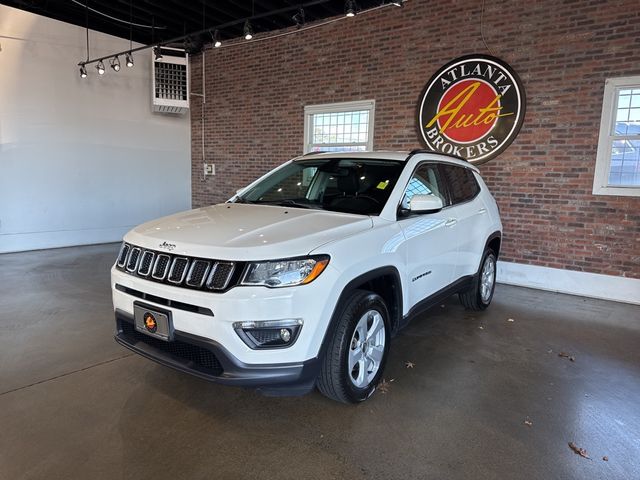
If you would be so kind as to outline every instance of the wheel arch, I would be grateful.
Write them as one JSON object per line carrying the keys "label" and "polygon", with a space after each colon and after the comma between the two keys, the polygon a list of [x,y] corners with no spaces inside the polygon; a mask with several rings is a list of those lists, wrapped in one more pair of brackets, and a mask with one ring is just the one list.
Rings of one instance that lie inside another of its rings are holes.
{"label": "wheel arch", "polygon": [[392,266],[386,266],[377,268],[362,274],[350,281],[343,289],[334,308],[331,318],[324,335],[318,356],[321,358],[325,355],[327,347],[335,331],[339,317],[342,313],[348,298],[355,290],[366,290],[380,295],[383,299],[388,308],[392,324],[391,335],[393,336],[397,333],[402,319],[403,303],[402,286],[400,274],[396,267]]}

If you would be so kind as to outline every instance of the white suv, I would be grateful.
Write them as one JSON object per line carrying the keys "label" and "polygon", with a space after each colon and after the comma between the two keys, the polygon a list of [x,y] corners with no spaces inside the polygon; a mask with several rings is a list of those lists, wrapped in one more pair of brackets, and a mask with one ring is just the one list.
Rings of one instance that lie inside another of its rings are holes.
{"label": "white suv", "polygon": [[293,159],[246,187],[226,203],[192,210],[143,224],[127,234],[111,274],[117,341],[131,350],[163,364],[222,384],[256,387],[268,394],[303,394],[317,386],[326,396],[346,403],[368,399],[381,377],[392,337],[416,314],[457,292],[466,309],[485,309],[492,300],[502,227],[496,203],[475,167],[460,159],[420,150],[409,153],[387,152],[314,153]]}

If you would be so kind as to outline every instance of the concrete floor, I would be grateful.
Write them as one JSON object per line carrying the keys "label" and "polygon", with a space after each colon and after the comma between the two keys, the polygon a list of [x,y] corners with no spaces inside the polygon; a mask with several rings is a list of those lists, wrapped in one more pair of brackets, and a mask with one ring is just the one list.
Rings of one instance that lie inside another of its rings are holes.
{"label": "concrete floor", "polygon": [[[467,314],[454,297],[415,321],[394,340],[385,376],[389,384],[388,393],[377,392],[367,403],[351,407],[330,401],[316,392],[300,398],[265,398],[251,391],[214,385],[145,360],[116,345],[112,338],[113,327],[108,272],[119,248],[115,244],[0,255],[0,479],[177,479],[304,478],[402,479],[640,479],[640,307],[499,285],[491,309],[481,314]],[[591,459],[582,458],[569,450],[568,441],[586,449]],[[557,355],[561,351],[575,357],[575,362]]]}

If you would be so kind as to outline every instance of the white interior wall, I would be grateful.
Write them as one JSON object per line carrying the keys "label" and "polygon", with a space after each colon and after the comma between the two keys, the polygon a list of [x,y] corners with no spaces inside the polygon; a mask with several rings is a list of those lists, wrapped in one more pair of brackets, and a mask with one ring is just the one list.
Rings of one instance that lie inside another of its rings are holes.
{"label": "white interior wall", "polygon": [[[72,245],[117,241],[131,227],[147,220],[190,208],[191,203],[190,154],[190,122],[188,116],[178,117],[151,113],[151,63],[149,50],[135,56],[135,67],[127,68],[122,57],[122,70],[116,73],[109,68],[103,76],[98,76],[94,64],[88,67],[89,77],[81,80],[76,63],[86,58],[85,29],[1,5],[0,7],[0,253]],[[128,49],[128,41],[90,30],[91,58]]]}

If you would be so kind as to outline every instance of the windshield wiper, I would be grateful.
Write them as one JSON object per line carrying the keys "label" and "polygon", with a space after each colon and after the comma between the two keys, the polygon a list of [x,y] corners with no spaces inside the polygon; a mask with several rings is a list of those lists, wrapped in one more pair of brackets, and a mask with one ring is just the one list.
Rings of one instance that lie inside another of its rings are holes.
{"label": "windshield wiper", "polygon": [[291,199],[283,199],[285,200],[263,201],[258,203],[275,205],[282,206],[289,206],[298,208],[311,209],[322,209],[322,206],[320,205],[301,203]]}

